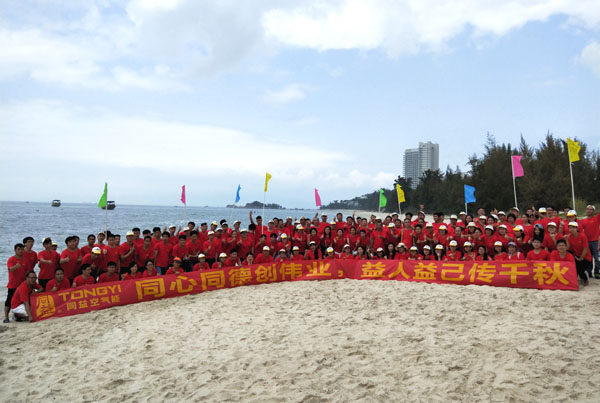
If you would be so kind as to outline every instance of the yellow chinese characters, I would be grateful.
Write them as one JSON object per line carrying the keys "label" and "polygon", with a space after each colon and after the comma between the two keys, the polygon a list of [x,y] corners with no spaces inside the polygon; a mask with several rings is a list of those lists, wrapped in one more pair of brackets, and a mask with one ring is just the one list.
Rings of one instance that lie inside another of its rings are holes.
{"label": "yellow chinese characters", "polygon": [[426,264],[420,262],[415,265],[414,271],[414,275],[413,279],[418,280],[436,280],[436,273],[437,267],[436,263],[432,263]]}
{"label": "yellow chinese characters", "polygon": [[361,278],[382,278],[384,271],[386,267],[383,262],[372,263],[368,261],[361,266]]}
{"label": "yellow chinese characters", "polygon": [[136,281],[136,288],[138,300],[142,300],[148,296],[153,297],[157,299],[161,298],[165,296],[165,287],[163,278],[151,278],[149,279]]}
{"label": "yellow chinese characters", "polygon": [[512,284],[517,284],[518,276],[528,276],[530,271],[519,271],[519,268],[527,267],[527,263],[522,263],[502,264],[502,268],[510,268],[510,271],[500,271],[499,274],[502,275],[509,275],[511,279],[510,282]]}
{"label": "yellow chinese characters", "polygon": [[275,269],[275,265],[271,265],[265,266],[260,265],[255,269],[256,277],[256,282],[261,283],[273,282],[277,281],[277,272]]}
{"label": "yellow chinese characters", "polygon": [[169,289],[172,291],[176,290],[177,294],[183,294],[187,293],[192,292],[197,283],[194,279],[179,275],[174,282],[171,283]]}
{"label": "yellow chinese characters", "polygon": [[314,261],[308,268],[309,272],[306,277],[330,277],[333,275],[328,271],[330,267],[330,263],[326,263],[321,261],[317,262],[318,261]]}
{"label": "yellow chinese characters", "polygon": [[297,263],[292,262],[290,263],[282,263],[280,267],[281,280],[293,280],[297,278],[302,276],[302,265]]}
{"label": "yellow chinese characters", "polygon": [[36,314],[37,318],[46,318],[54,315],[56,311],[53,297],[50,295],[42,295],[37,297],[36,304]]}
{"label": "yellow chinese characters", "polygon": [[470,282],[473,283],[477,280],[482,282],[491,283],[496,273],[496,266],[492,264],[485,263],[479,264],[474,262],[468,273],[470,277]]}
{"label": "yellow chinese characters", "polygon": [[533,269],[534,274],[533,279],[538,281],[538,285],[548,285],[552,284],[557,280],[564,285],[568,285],[569,281],[565,279],[563,275],[568,271],[568,267],[561,267],[560,262],[554,262],[554,264],[550,266],[546,263],[535,262]]}
{"label": "yellow chinese characters", "polygon": [[202,290],[206,290],[210,287],[213,287],[217,289],[225,287],[225,274],[223,270],[216,270],[214,271],[205,271],[201,273]]}
{"label": "yellow chinese characters", "polygon": [[464,279],[464,263],[442,263],[441,278],[444,281],[452,281],[459,282]]}
{"label": "yellow chinese characters", "polygon": [[391,278],[395,278],[400,275],[406,279],[410,279],[410,276],[405,272],[402,261],[399,261],[397,269],[395,272],[388,275],[388,278],[393,279]]}
{"label": "yellow chinese characters", "polygon": [[252,273],[250,268],[238,267],[240,268],[233,268],[229,269],[229,282],[231,287],[241,286],[249,283],[252,279]]}

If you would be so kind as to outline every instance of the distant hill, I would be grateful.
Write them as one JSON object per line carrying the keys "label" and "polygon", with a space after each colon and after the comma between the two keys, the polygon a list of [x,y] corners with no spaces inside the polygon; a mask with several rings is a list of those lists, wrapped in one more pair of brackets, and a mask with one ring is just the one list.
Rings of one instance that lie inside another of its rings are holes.
{"label": "distant hill", "polygon": [[[254,201],[249,203],[248,203],[243,206],[235,206],[235,207],[241,208],[256,209],[263,209],[263,203],[258,201]],[[284,207],[278,204],[272,203],[266,203],[264,206],[267,209],[285,209]],[[228,205],[225,207],[229,208],[231,208],[235,205]]]}

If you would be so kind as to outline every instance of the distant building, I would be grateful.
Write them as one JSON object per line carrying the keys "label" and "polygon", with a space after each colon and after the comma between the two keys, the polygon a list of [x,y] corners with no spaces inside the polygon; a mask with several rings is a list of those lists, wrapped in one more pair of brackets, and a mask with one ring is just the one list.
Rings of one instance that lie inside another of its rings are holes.
{"label": "distant building", "polygon": [[439,144],[428,142],[424,143],[420,141],[418,148],[406,149],[404,155],[404,177],[407,179],[411,179],[411,188],[416,188],[423,173],[428,170],[435,170],[439,169]]}

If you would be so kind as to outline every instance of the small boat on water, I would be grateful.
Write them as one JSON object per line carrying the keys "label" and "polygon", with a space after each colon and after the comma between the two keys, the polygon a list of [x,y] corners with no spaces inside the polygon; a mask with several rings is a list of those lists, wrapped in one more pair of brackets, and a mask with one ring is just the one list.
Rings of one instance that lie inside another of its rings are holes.
{"label": "small boat on water", "polygon": [[102,209],[112,210],[115,209],[116,206],[115,201],[107,201],[106,207],[102,207]]}
{"label": "small boat on water", "polygon": [[52,207],[60,207],[61,205],[61,201],[57,199],[55,200],[53,200],[51,204]]}

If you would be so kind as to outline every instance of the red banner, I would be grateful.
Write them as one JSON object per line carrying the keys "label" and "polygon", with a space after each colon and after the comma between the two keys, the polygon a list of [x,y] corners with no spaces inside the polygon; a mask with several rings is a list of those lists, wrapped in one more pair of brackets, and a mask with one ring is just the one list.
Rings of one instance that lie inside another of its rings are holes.
{"label": "red banner", "polygon": [[386,260],[322,260],[310,261],[277,263],[190,272],[179,275],[159,276],[135,280],[89,285],[53,293],[32,294],[31,299],[32,312],[35,320],[67,316],[117,306],[226,288],[286,281],[327,280],[346,278],[353,279],[413,281],[466,285],[470,284],[508,287],[565,290],[578,290],[578,285],[576,269],[572,263],[562,262],[502,261],[461,262]]}

